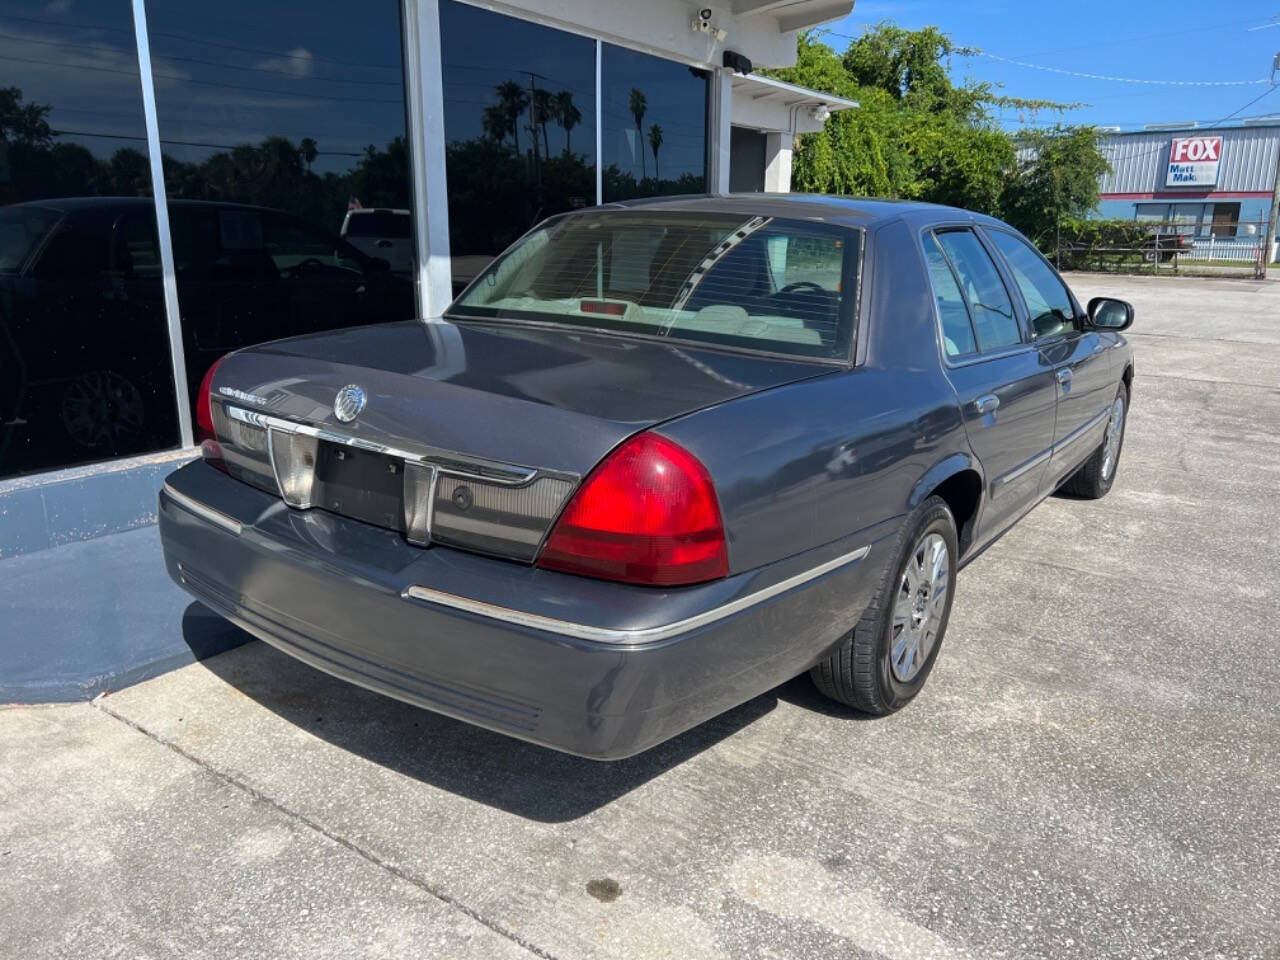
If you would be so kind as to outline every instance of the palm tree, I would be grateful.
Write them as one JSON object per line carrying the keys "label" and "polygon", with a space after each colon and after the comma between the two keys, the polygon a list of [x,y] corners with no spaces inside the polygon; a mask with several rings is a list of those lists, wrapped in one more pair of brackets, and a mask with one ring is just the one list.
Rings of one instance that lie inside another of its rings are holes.
{"label": "palm tree", "polygon": [[650,127],[648,139],[655,159],[655,180],[659,180],[658,156],[663,140],[663,132],[661,126],[655,123]]}
{"label": "palm tree", "polygon": [[482,118],[482,124],[485,134],[498,144],[503,144],[510,126],[506,110],[502,104],[496,104],[485,107]]}
{"label": "palm tree", "polygon": [[299,147],[308,172],[310,172],[313,161],[318,157],[318,146],[316,141],[312,138],[308,137],[303,137],[300,142]]}
{"label": "palm tree", "polygon": [[506,122],[506,130],[511,133],[516,154],[520,153],[518,139],[519,117],[529,105],[529,98],[524,88],[517,82],[509,80],[498,85],[495,89],[502,115]]}
{"label": "palm tree", "polygon": [[582,113],[573,102],[573,94],[567,90],[562,90],[555,96],[555,110],[558,121],[566,133],[565,156],[571,154],[571,129],[582,121]]}
{"label": "palm tree", "polygon": [[537,134],[540,129],[543,140],[543,155],[549,158],[548,123],[554,116],[556,106],[555,99],[549,90],[536,89],[533,93],[531,116],[531,131],[536,143]]}
{"label": "palm tree", "polygon": [[630,92],[629,108],[637,126],[637,133],[641,143],[642,179],[644,179],[646,168],[643,146],[643,135],[642,122],[647,109],[647,102],[644,94],[639,88],[632,88]]}

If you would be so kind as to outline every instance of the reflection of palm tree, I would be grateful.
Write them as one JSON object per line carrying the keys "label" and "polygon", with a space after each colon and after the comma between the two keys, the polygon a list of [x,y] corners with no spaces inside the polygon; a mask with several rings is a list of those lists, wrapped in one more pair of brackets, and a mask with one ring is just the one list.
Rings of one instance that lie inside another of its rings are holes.
{"label": "reflection of palm tree", "polygon": [[540,129],[543,140],[543,155],[549,157],[548,122],[554,116],[556,104],[550,91],[542,89],[535,89],[533,95],[533,108],[531,112],[531,131],[536,145],[537,134]]}
{"label": "reflection of palm tree", "polygon": [[500,145],[504,143],[509,127],[507,112],[502,104],[487,106],[483,112],[482,124],[485,134]]}
{"label": "reflection of palm tree", "polygon": [[305,137],[299,141],[299,147],[308,172],[310,172],[312,164],[318,155],[318,144],[313,138]]}
{"label": "reflection of palm tree", "polygon": [[516,154],[520,153],[518,137],[519,118],[529,104],[529,98],[524,88],[517,82],[509,80],[498,85],[495,89],[499,102],[500,115],[504,119],[506,131],[511,133]]}
{"label": "reflection of palm tree", "polygon": [[650,127],[649,134],[649,141],[655,160],[655,180],[659,180],[658,165],[658,153],[663,141],[663,132],[661,126],[655,123]]}
{"label": "reflection of palm tree", "polygon": [[571,151],[571,129],[582,121],[582,113],[573,102],[573,94],[567,90],[562,90],[555,96],[555,110],[558,121],[566,133],[565,154],[569,155]]}
{"label": "reflection of palm tree", "polygon": [[645,158],[643,147],[643,135],[642,122],[647,109],[647,102],[644,94],[639,88],[632,88],[630,92],[629,108],[636,124],[638,137],[640,138],[640,149],[642,164],[642,179],[644,178],[646,169]]}

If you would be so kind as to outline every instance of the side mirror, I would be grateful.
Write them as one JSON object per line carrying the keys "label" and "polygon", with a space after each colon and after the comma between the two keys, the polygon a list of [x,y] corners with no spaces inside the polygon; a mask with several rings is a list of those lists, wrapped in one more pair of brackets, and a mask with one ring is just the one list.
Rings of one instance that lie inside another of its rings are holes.
{"label": "side mirror", "polygon": [[1087,311],[1090,323],[1094,328],[1116,331],[1122,331],[1128,329],[1134,321],[1134,308],[1129,302],[1117,299],[1097,296],[1089,301]]}

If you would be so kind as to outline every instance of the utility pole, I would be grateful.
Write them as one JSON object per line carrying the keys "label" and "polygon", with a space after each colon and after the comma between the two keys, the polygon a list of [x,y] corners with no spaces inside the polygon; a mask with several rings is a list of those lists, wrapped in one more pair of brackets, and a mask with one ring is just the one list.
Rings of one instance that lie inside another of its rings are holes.
{"label": "utility pole", "polygon": [[[1273,185],[1271,208],[1266,229],[1262,254],[1261,278],[1266,279],[1268,267],[1273,257],[1273,249],[1277,234],[1278,217],[1280,219],[1280,144],[1277,148],[1276,168]],[[1280,54],[1276,58],[1280,62]]]}
{"label": "utility pole", "polygon": [[[1277,222],[1280,217],[1280,146],[1277,150],[1276,167],[1273,184],[1271,207],[1265,234],[1261,260],[1261,278],[1266,279],[1267,270],[1273,256],[1273,248],[1277,235]],[[1280,69],[1280,51],[1275,56],[1271,78],[1272,85],[1276,85],[1276,76]]]}

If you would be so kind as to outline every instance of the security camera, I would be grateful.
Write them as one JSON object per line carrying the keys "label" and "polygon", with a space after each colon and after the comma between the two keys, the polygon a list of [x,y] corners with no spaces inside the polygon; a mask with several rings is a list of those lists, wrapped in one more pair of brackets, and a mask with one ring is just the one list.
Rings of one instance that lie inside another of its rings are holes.
{"label": "security camera", "polygon": [[691,24],[692,31],[696,33],[711,33],[713,28],[710,19],[712,12],[709,8],[703,8],[697,12]]}
{"label": "security camera", "polygon": [[711,8],[701,8],[698,13],[699,20],[709,21],[713,15],[713,12]]}

